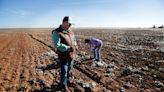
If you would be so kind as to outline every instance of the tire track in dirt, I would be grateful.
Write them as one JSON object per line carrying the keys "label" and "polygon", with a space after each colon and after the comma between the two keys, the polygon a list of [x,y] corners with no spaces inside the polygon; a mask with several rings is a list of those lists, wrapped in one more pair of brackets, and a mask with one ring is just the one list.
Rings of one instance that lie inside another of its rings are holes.
{"label": "tire track in dirt", "polygon": [[[74,67],[76,70],[75,71],[81,72],[78,74],[83,73],[81,74],[87,76],[90,80],[91,81],[96,82],[96,85],[97,83],[99,87],[100,85],[98,84],[102,84],[105,88],[106,87],[105,84],[104,84],[97,79],[101,79],[96,75],[96,73],[92,71],[91,73],[91,71],[87,71],[85,70],[86,68],[87,67],[83,68],[82,68],[76,65],[74,65]],[[43,41],[36,38],[31,34],[28,34],[31,38],[39,42],[48,47],[53,51],[56,52],[56,50],[51,46],[47,44]],[[101,86],[101,87],[102,87],[103,86]],[[99,90],[100,90],[100,89],[99,88]]]}
{"label": "tire track in dirt", "polygon": [[4,51],[7,46],[9,45],[12,40],[13,39],[9,39],[6,37],[0,37],[0,39],[3,39],[1,40],[0,41],[0,43],[7,43],[5,44],[1,44],[0,49],[1,54],[3,50]]}
{"label": "tire track in dirt", "polygon": [[[11,43],[12,45],[13,39],[8,39],[6,40],[5,38],[5,41],[1,41],[0,43],[5,43],[7,44],[3,44],[1,45],[0,54],[0,59],[2,59],[6,56],[10,49],[7,47],[10,47]],[[2,55],[2,53],[3,53],[3,54]]]}
{"label": "tire track in dirt", "polygon": [[[5,47],[9,49],[14,49],[12,50],[4,50],[4,52],[6,51],[6,53],[4,53],[4,57],[6,59],[2,59],[5,61],[0,63],[4,66],[1,72],[2,77],[3,75],[2,81],[3,79],[3,89],[4,87],[6,91],[9,90],[14,90],[17,84],[17,82],[19,78],[18,78],[19,76],[19,71],[18,71],[21,64],[21,57],[20,59],[21,53],[16,52],[19,51],[20,51],[19,44],[20,46],[19,39],[15,40],[12,40],[12,41],[9,46]],[[9,38],[12,38],[10,39],[19,38],[20,35],[15,35],[15,34]],[[16,72],[17,70],[18,72]]]}
{"label": "tire track in dirt", "polygon": [[[1,54],[4,54],[0,56],[2,56],[1,61],[2,59],[1,64],[3,65],[0,65],[4,67],[1,67],[1,74],[4,78],[6,76],[7,70],[9,67],[11,63],[10,57],[11,58],[15,57],[11,55],[16,54],[16,52],[14,51],[10,52],[10,50],[14,44],[14,42],[11,42],[10,45],[6,45],[6,50],[5,48]],[[6,77],[5,79],[7,80]],[[8,43],[7,42],[7,44],[8,44]],[[11,53],[11,54],[10,55],[10,53]]]}
{"label": "tire track in dirt", "polygon": [[14,47],[16,48],[15,52],[16,50],[16,54],[13,56],[16,56],[12,59],[14,59],[13,63],[13,67],[12,65],[14,71],[11,71],[9,72],[15,74],[14,78],[15,76],[15,79],[11,81],[14,81],[12,82],[15,87],[15,90],[17,90],[17,86],[18,88],[20,84],[21,86],[21,78],[20,78],[22,71],[22,67],[23,69],[22,64],[24,63],[23,60],[24,54],[23,43],[25,40],[23,39],[25,39],[22,33],[16,33],[16,37],[14,38],[18,41],[14,44],[16,45]]}
{"label": "tire track in dirt", "polygon": [[55,52],[57,51],[51,46],[45,43],[45,42],[34,37],[30,34],[28,34],[31,38],[39,42],[48,47]]}
{"label": "tire track in dirt", "polygon": [[27,85],[26,81],[28,81],[30,75],[29,72],[29,68],[28,70],[30,60],[29,59],[29,55],[30,51],[29,46],[30,48],[31,42],[29,40],[28,36],[27,36],[22,32],[18,34],[20,34],[20,35],[19,39],[22,39],[20,40],[19,41],[19,46],[17,47],[21,48],[19,50],[19,54],[21,54],[20,59],[19,63],[20,62],[22,62],[18,65],[18,69],[16,71],[17,74],[16,79],[18,79],[14,81],[19,84],[16,86],[18,87],[17,90],[20,90],[22,85],[22,89],[23,91],[23,86],[26,87],[24,86],[28,86]]}

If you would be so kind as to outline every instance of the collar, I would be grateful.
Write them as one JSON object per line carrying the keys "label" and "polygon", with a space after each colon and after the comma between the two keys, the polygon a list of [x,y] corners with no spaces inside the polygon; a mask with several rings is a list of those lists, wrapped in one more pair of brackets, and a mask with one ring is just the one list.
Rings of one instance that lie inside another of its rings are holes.
{"label": "collar", "polygon": [[61,29],[60,33],[61,32],[65,34],[69,33],[69,29],[67,30],[65,30],[62,26],[61,24],[59,27]]}

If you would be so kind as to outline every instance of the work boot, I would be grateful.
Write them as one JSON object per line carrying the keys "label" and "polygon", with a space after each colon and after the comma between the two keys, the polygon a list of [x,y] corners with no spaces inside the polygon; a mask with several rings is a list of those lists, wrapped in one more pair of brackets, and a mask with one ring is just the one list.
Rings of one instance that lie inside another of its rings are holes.
{"label": "work boot", "polygon": [[68,87],[67,85],[66,87],[62,89],[62,92],[71,92]]}
{"label": "work boot", "polygon": [[72,81],[68,81],[67,85],[71,87],[75,87],[76,83],[75,79],[70,80]]}
{"label": "work boot", "polygon": [[65,87],[65,88],[64,92],[72,92],[67,88],[69,87]]}

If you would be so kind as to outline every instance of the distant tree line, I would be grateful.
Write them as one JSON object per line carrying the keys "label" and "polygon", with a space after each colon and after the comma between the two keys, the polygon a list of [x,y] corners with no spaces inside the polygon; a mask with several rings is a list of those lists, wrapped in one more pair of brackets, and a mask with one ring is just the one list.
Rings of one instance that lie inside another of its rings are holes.
{"label": "distant tree line", "polygon": [[156,27],[154,24],[152,28],[164,28],[164,26],[163,25]]}

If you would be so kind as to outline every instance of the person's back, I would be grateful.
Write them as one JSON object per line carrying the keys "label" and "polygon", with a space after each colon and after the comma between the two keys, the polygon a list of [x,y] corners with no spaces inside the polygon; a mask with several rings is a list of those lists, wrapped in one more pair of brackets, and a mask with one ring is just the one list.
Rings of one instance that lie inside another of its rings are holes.
{"label": "person's back", "polygon": [[102,41],[99,39],[91,37],[93,38],[90,39],[90,43],[96,46],[98,46],[102,44]]}

